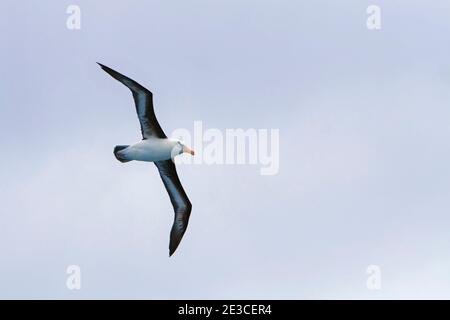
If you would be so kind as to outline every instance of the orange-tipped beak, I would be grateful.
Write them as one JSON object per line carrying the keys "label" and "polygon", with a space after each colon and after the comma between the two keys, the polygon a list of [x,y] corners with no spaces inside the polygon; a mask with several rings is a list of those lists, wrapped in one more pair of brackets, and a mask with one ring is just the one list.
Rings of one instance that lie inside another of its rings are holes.
{"label": "orange-tipped beak", "polygon": [[193,150],[186,146],[183,146],[183,151],[184,153],[188,153],[192,155],[192,157],[195,153],[194,150]]}

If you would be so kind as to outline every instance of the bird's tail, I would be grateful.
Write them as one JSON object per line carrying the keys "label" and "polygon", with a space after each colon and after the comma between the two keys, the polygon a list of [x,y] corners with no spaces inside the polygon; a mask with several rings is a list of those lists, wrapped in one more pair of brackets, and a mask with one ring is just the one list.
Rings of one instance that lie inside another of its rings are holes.
{"label": "bird's tail", "polygon": [[122,152],[121,151],[129,147],[129,145],[116,145],[114,149],[114,154],[117,160],[118,160],[123,163],[131,161],[131,159],[128,159],[124,153]]}

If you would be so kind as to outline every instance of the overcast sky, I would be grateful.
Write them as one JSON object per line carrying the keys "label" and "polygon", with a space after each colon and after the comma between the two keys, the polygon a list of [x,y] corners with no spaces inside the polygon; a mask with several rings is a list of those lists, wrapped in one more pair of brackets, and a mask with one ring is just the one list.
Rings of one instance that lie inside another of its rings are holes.
{"label": "overcast sky", "polygon": [[[2,150],[0,160],[0,298],[162,298],[166,299],[227,298],[305,299],[318,298],[450,298],[450,144],[450,43],[446,38],[450,31],[450,2],[446,0],[422,1],[403,0],[391,1],[332,0],[298,1],[86,1],[25,1],[3,0],[0,5],[0,32],[3,48],[0,52],[0,145]],[[148,163],[118,163],[111,151],[116,144],[131,144],[141,138],[130,92],[97,67],[97,60],[135,79],[153,91],[156,115],[167,134],[180,127],[193,131],[194,121],[202,120],[204,128],[280,129],[280,169],[278,175],[262,176],[258,165],[180,165],[177,172],[193,204],[190,226],[175,256],[168,258],[169,233],[173,217],[172,207],[155,167]],[[366,28],[366,8],[373,3],[381,6],[382,30],[371,31]],[[70,30],[66,28],[67,6],[75,3],[81,7],[81,30]],[[70,264],[81,267],[81,290],[68,290],[66,269]],[[380,266],[382,290],[368,290],[366,269],[370,265]]]}

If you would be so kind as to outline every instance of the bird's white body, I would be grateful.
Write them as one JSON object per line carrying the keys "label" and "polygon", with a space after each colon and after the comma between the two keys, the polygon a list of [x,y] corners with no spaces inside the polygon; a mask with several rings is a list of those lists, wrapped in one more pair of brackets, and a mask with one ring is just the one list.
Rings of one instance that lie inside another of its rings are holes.
{"label": "bird's white body", "polygon": [[168,139],[151,138],[149,139],[142,140],[124,149],[119,152],[119,157],[128,160],[133,160],[151,162],[166,160],[170,159],[182,152],[182,147],[179,142],[180,141]]}

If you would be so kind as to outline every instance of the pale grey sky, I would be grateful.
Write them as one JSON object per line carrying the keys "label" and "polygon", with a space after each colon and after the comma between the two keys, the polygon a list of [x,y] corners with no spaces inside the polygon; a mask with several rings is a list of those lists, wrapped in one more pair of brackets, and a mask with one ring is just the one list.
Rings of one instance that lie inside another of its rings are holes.
{"label": "pale grey sky", "polygon": [[[0,51],[0,143],[3,151],[0,160],[1,197],[0,232],[0,298],[194,298],[364,298],[450,298],[450,173],[447,166],[450,161],[450,43],[445,39],[450,30],[450,2],[444,0],[424,1],[360,1],[188,1],[23,1],[3,0],[0,5],[0,33],[4,49]],[[168,236],[172,220],[172,208],[154,165],[142,163],[119,164],[112,154],[113,145],[132,143],[141,138],[130,92],[98,68],[97,60],[139,81],[154,92],[156,114],[167,133],[177,128],[193,129],[194,120],[201,120],[206,128],[280,128],[280,174],[262,177],[257,166],[184,165],[178,168],[180,178],[193,204],[190,226],[174,258],[168,258]],[[76,292],[66,289],[66,268],[73,263],[82,267],[82,289]],[[366,288],[366,267],[379,264],[382,272],[382,291],[371,291]],[[366,30],[366,8],[373,3],[382,8],[382,30]],[[66,7],[71,4],[79,4],[82,14],[81,30],[73,31],[66,29]]]}

